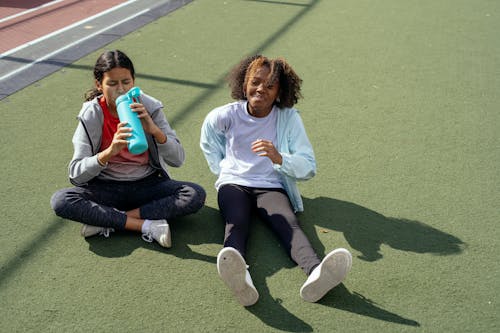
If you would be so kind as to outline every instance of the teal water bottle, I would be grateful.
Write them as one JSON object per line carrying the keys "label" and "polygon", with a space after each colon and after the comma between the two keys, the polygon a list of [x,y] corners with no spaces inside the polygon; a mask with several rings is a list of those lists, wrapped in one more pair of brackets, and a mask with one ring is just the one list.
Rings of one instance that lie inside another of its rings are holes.
{"label": "teal water bottle", "polygon": [[140,154],[146,151],[148,147],[148,144],[142,124],[136,113],[131,111],[130,105],[133,103],[139,102],[139,98],[141,94],[141,91],[139,87],[134,87],[125,94],[120,96],[116,99],[116,103],[118,115],[121,122],[127,122],[126,126],[132,128],[131,136],[127,138],[128,144],[128,150],[133,154]]}

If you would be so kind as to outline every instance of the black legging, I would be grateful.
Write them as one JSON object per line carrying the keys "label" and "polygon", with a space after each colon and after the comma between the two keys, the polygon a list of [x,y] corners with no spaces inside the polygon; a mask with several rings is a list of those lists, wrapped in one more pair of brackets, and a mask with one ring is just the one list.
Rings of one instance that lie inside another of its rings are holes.
{"label": "black legging", "polygon": [[299,265],[308,276],[320,262],[319,258],[299,225],[299,221],[294,213],[288,197],[285,191],[279,188],[255,188],[232,184],[228,184],[220,187],[218,191],[218,200],[219,208],[225,223],[224,247],[233,247],[245,257],[245,252],[252,212],[254,208],[259,217],[268,224],[279,238],[291,259]]}

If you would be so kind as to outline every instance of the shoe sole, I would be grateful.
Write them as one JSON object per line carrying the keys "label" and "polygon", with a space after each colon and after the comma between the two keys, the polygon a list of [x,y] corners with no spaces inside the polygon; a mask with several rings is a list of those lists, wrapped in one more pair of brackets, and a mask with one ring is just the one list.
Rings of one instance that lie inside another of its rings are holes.
{"label": "shoe sole", "polygon": [[300,295],[305,301],[312,302],[316,302],[322,298],[325,294],[344,280],[351,268],[352,262],[352,256],[348,250],[341,248],[333,251],[325,257],[320,268],[321,270],[317,279],[308,284],[303,286],[300,291]]}
{"label": "shoe sole", "polygon": [[220,252],[217,258],[217,266],[220,277],[233,293],[241,305],[246,306],[250,306],[256,303],[259,297],[257,290],[246,282],[246,278],[247,270],[246,263],[241,254],[234,249],[227,249]]}

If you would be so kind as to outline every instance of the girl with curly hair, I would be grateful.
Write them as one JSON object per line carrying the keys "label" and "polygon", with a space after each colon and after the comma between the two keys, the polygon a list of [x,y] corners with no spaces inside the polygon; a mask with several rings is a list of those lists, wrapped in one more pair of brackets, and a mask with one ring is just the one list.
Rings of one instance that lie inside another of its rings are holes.
{"label": "girl with curly hair", "polygon": [[298,112],[293,107],[302,96],[300,91],[302,81],[284,58],[271,59],[261,55],[256,55],[242,60],[229,74],[228,80],[232,96],[236,101],[214,109],[207,115],[202,127],[200,145],[211,171],[218,176],[215,185],[218,192],[218,205],[225,224],[224,246],[217,256],[218,274],[243,306],[250,306],[257,302],[259,295],[252,281],[245,259],[246,248],[252,212],[268,224],[279,238],[291,259],[301,267],[308,277],[300,290],[301,297],[306,301],[315,302],[322,298],[331,289],[342,282],[350,269],[352,261],[350,252],[342,248],[331,251],[321,262],[301,228],[295,212],[303,211],[303,204],[296,182],[312,178],[316,172],[316,164],[313,150]]}

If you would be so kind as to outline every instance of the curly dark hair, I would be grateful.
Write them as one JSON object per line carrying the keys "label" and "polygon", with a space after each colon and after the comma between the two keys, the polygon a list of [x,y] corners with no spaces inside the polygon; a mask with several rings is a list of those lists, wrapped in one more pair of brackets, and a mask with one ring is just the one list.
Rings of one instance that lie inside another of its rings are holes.
{"label": "curly dark hair", "polygon": [[[128,56],[123,52],[119,50],[110,50],[102,53],[97,60],[95,64],[93,72],[94,75],[94,79],[102,84],[104,73],[108,72],[117,67],[128,69],[130,71],[132,78],[135,78],[135,70],[132,62]],[[89,101],[102,94],[94,87],[86,92],[84,96],[85,101]]]}
{"label": "curly dark hair", "polygon": [[254,55],[241,60],[239,64],[232,69],[227,77],[228,84],[231,90],[231,97],[237,100],[247,100],[245,92],[248,79],[250,75],[254,73],[260,67],[265,66],[270,69],[270,75],[267,82],[271,83],[277,81],[279,82],[279,90],[278,97],[275,102],[275,105],[280,108],[287,107],[293,107],[302,96],[300,92],[302,81],[285,59],[281,58],[271,59],[261,55]]}

